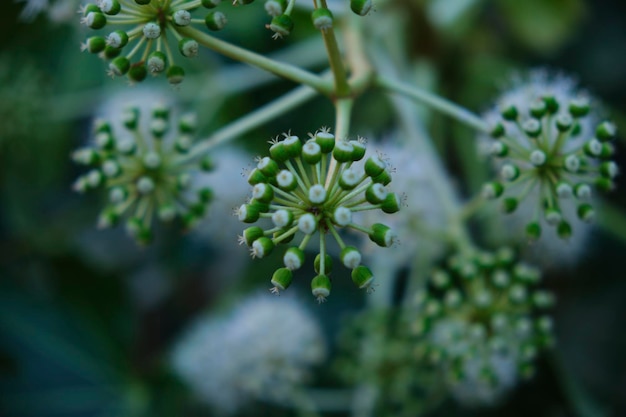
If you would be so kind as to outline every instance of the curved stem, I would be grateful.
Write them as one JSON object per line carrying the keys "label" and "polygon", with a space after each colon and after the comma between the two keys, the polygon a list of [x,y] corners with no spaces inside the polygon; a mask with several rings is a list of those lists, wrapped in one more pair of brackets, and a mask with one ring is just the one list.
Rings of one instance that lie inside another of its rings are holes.
{"label": "curved stem", "polygon": [[330,96],[333,92],[333,88],[328,81],[319,76],[287,63],[279,62],[216,38],[190,26],[178,28],[180,33],[195,40],[200,44],[212,50],[230,58],[239,61],[255,66],[297,83],[306,85],[314,89],[323,94]]}
{"label": "curved stem", "polygon": [[[335,37],[333,28],[329,28],[321,31],[322,35],[327,52],[330,65],[334,80],[335,90],[334,92],[336,97],[346,97],[350,95],[350,87],[347,80],[346,71],[342,61],[342,57]],[[327,8],[326,0],[321,0],[322,7]]]}
{"label": "curved stem", "polygon": [[446,99],[427,91],[405,83],[382,76],[378,76],[375,80],[375,84],[384,89],[403,95],[443,113],[472,128],[482,132],[489,133],[489,127],[487,123],[478,116],[466,109]]}
{"label": "curved stem", "polygon": [[291,110],[309,100],[315,96],[317,92],[309,87],[305,86],[301,86],[284,95],[279,98],[236,120],[218,130],[193,148],[191,152],[175,162],[178,164],[183,164],[200,157],[204,155],[213,148],[222,143],[233,139],[244,133],[249,131]]}

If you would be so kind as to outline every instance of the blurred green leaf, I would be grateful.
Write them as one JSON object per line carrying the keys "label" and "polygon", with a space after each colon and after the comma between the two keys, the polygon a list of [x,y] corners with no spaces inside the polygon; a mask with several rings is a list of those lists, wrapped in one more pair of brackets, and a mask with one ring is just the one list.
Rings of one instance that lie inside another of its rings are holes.
{"label": "blurred green leaf", "polygon": [[506,18],[510,29],[514,35],[520,41],[529,47],[543,53],[550,53],[559,47],[576,31],[585,11],[585,6],[582,0],[498,0],[500,9]]}

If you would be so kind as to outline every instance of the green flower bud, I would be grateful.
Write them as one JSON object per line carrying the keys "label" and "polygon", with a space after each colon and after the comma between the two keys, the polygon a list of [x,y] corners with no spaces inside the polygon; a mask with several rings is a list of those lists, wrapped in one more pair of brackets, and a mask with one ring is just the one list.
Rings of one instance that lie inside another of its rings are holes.
{"label": "green flower bud", "polygon": [[542,100],[539,99],[532,102],[529,109],[530,111],[530,115],[535,118],[538,119],[542,118],[546,113],[547,112],[547,108],[546,103]]}
{"label": "green flower bud", "polygon": [[400,209],[400,200],[397,194],[393,193],[388,193],[385,199],[381,204],[382,211],[388,214],[397,213]]}
{"label": "green flower bud", "polygon": [[492,183],[487,183],[483,185],[481,193],[484,199],[494,199],[500,197],[503,193],[504,189],[503,185],[497,182],[490,182]]}
{"label": "green flower bud", "polygon": [[247,223],[254,223],[259,219],[260,215],[260,210],[257,208],[249,204],[243,204],[237,209],[236,213],[240,221]]}
{"label": "green flower bud", "polygon": [[273,38],[275,39],[284,37],[289,35],[293,29],[294,25],[293,21],[289,15],[285,14],[281,14],[281,15],[273,17],[270,24],[268,28],[274,32]]}
{"label": "green flower bud", "polygon": [[337,162],[342,163],[352,161],[352,155],[354,151],[354,147],[350,142],[346,141],[338,141],[335,145],[333,152],[333,157]]}
{"label": "green flower bud", "polygon": [[541,133],[542,129],[541,124],[537,119],[527,119],[522,125],[522,127],[525,133],[530,137],[534,138],[538,137]]}
{"label": "green flower bud", "polygon": [[501,114],[504,119],[508,121],[516,121],[519,115],[518,109],[513,105],[509,105],[504,107],[501,109]]}
{"label": "green flower bud", "polygon": [[312,295],[317,299],[318,303],[324,302],[329,295],[331,288],[331,282],[328,276],[324,275],[318,275],[312,279],[311,284]]}
{"label": "green flower bud", "polygon": [[321,7],[321,8],[316,9],[312,12],[311,16],[313,24],[316,29],[324,31],[333,28],[333,16],[330,10],[326,8]]}
{"label": "green flower bud", "polygon": [[206,15],[205,19],[205,23],[208,29],[212,31],[218,31],[224,28],[228,21],[226,17],[223,12],[217,11],[211,11]]}
{"label": "green flower bud", "polygon": [[369,237],[373,242],[382,247],[389,247],[395,243],[397,239],[397,237],[393,231],[387,226],[383,224],[379,223],[372,224],[371,231]]}
{"label": "green flower bud", "polygon": [[87,26],[92,29],[101,29],[106,25],[107,21],[106,15],[98,11],[99,12],[89,12],[82,18],[81,22]]}
{"label": "green flower bud", "polygon": [[340,255],[340,259],[342,263],[346,268],[353,269],[359,266],[361,262],[361,255],[359,251],[353,246],[345,246],[341,251]]}
{"label": "green flower bud", "polygon": [[264,236],[263,229],[257,226],[252,226],[247,228],[243,232],[243,234],[240,239],[240,243],[244,243],[251,248],[253,242],[259,238]]}
{"label": "green flower bud", "polygon": [[136,64],[131,66],[129,71],[128,74],[129,79],[134,82],[140,82],[144,80],[147,76],[147,70],[144,64]]}
{"label": "green flower bud", "polygon": [[362,265],[360,265],[353,269],[351,273],[352,280],[356,286],[360,289],[369,289],[374,279],[373,274],[370,269]]}
{"label": "green flower bud", "polygon": [[504,136],[506,132],[505,128],[503,124],[499,122],[497,122],[491,127],[490,134],[494,139],[498,139]]}
{"label": "green flower bud", "polygon": [[327,154],[333,151],[335,144],[335,139],[334,135],[330,133],[327,130],[323,129],[316,132],[314,139],[316,143],[320,146],[322,153]]}
{"label": "green flower bud", "polygon": [[252,197],[257,200],[264,203],[270,203],[274,197],[274,192],[272,188],[269,184],[260,183],[253,186]]}
{"label": "green flower bud", "polygon": [[287,170],[282,170],[276,175],[276,180],[278,187],[282,190],[287,192],[295,190],[298,186],[297,180],[291,172]]}
{"label": "green flower bud", "polygon": [[589,101],[583,98],[578,98],[580,99],[575,99],[570,101],[569,106],[569,111],[572,116],[576,118],[584,117],[588,114],[590,110]]}
{"label": "green flower bud", "polygon": [[173,85],[177,85],[181,83],[184,79],[185,75],[185,73],[182,67],[174,65],[171,65],[167,70],[166,75],[169,83]]}
{"label": "green flower bud", "polygon": [[81,50],[96,54],[101,52],[105,50],[106,44],[106,39],[100,36],[92,36],[87,39],[85,43],[81,46]]}
{"label": "green flower bud", "polygon": [[265,9],[269,16],[275,17],[283,14],[287,8],[287,0],[267,0],[264,5]]}
{"label": "green flower bud", "polygon": [[579,219],[587,223],[589,223],[593,222],[595,216],[595,212],[590,204],[582,204],[578,206],[577,211],[577,215]]}
{"label": "green flower bud", "polygon": [[385,171],[387,164],[380,157],[376,156],[372,156],[367,159],[364,166],[365,172],[369,177],[376,177]]}
{"label": "green flower bud", "polygon": [[273,292],[278,293],[279,290],[283,291],[288,288],[292,281],[293,275],[292,271],[287,268],[278,268],[274,273],[271,280],[271,283],[274,287]]}
{"label": "green flower bud", "polygon": [[122,56],[123,57],[118,57],[113,60],[109,65],[109,75],[114,76],[120,76],[125,74],[129,71],[130,67],[130,63],[127,58]]}
{"label": "green flower bud", "polygon": [[[332,271],[332,259],[328,254],[324,254],[324,269],[323,273],[329,276]],[[322,273],[321,268],[321,255],[317,254],[315,259],[314,262],[314,269],[317,274],[321,274]]]}
{"label": "green flower bud", "polygon": [[517,208],[519,203],[517,198],[511,197],[507,197],[502,200],[502,204],[501,207],[503,212],[507,214],[513,213]]}
{"label": "green flower bud", "polygon": [[167,62],[166,57],[164,53],[160,51],[152,51],[148,56],[146,61],[146,65],[148,70],[152,75],[156,75],[162,73],[165,69]]}
{"label": "green flower bud", "polygon": [[613,139],[617,132],[616,126],[612,122],[605,121],[598,125],[596,129],[596,136],[600,141],[605,142]]}
{"label": "green flower bud", "polygon": [[290,270],[295,270],[301,268],[304,263],[305,259],[305,255],[303,251],[297,247],[288,248],[283,257],[283,262],[286,268]]}
{"label": "green flower bud", "polygon": [[263,258],[269,255],[273,250],[275,245],[271,239],[264,236],[257,239],[252,243],[251,250],[251,254],[253,258]]}
{"label": "green flower bud", "polygon": [[566,240],[570,238],[572,234],[572,229],[571,224],[563,220],[557,225],[557,233],[560,238]]}
{"label": "green flower bud", "polygon": [[370,11],[372,7],[372,1],[370,0],[350,0],[350,7],[352,11],[356,14],[360,16],[364,16],[368,14]]}
{"label": "green flower bud", "polygon": [[532,222],[527,224],[525,229],[526,235],[526,236],[530,242],[534,242],[534,241],[538,240],[541,235],[541,227],[539,223],[537,222]]}
{"label": "green flower bud", "polygon": [[560,106],[557,100],[554,96],[548,95],[547,95],[542,98],[546,105],[547,110],[549,114],[554,114],[558,112]]}
{"label": "green flower bud", "polygon": [[198,54],[199,45],[194,39],[188,38],[184,38],[179,41],[178,45],[180,53],[185,57],[189,58],[196,57]]}

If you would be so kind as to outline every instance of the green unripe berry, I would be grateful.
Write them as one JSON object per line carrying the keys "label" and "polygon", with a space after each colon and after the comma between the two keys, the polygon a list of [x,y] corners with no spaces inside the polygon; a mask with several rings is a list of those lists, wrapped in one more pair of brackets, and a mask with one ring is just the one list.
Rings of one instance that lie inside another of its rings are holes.
{"label": "green unripe berry", "polygon": [[329,275],[332,271],[332,258],[327,254],[324,255],[324,269],[322,272],[321,267],[321,254],[317,254],[315,259],[314,262],[314,269],[317,274],[324,274]]}
{"label": "green unripe berry", "polygon": [[580,98],[582,99],[575,99],[570,101],[569,106],[569,112],[573,117],[578,118],[586,116],[590,112],[590,108],[588,100]]}
{"label": "green unripe berry", "polygon": [[167,63],[166,56],[163,52],[157,51],[152,51],[148,56],[146,63],[147,68],[150,73],[154,75],[158,74],[164,71]]}
{"label": "green unripe berry", "polygon": [[582,204],[578,206],[577,211],[577,215],[579,219],[587,223],[589,223],[593,222],[595,215],[595,214],[594,210],[590,204]]}
{"label": "green unripe berry", "polygon": [[356,14],[360,16],[364,16],[368,14],[370,11],[372,7],[372,1],[370,0],[350,0],[350,7],[352,11]]}
{"label": "green unripe berry", "polygon": [[542,98],[546,105],[547,111],[549,114],[553,114],[557,113],[560,107],[559,103],[555,97],[550,95],[547,95]]}
{"label": "green unripe berry", "polygon": [[109,72],[111,75],[120,76],[125,74],[129,71],[130,67],[130,62],[126,57],[122,56],[114,59],[109,65]]}
{"label": "green unripe berry", "polygon": [[128,76],[130,80],[136,82],[140,82],[144,80],[147,76],[147,71],[146,66],[142,64],[132,65],[128,73]]}
{"label": "green unripe berry", "polygon": [[293,278],[293,274],[291,270],[287,268],[280,268],[275,271],[273,275],[271,280],[271,284],[278,290],[282,291],[288,288],[291,283]]}
{"label": "green unripe berry", "polygon": [[508,121],[516,121],[519,115],[518,108],[513,105],[509,105],[504,107],[501,110],[501,114],[504,119]]}
{"label": "green unripe berry", "polygon": [[227,19],[223,12],[217,11],[211,11],[206,15],[205,19],[205,23],[208,29],[212,31],[218,31],[224,28],[227,23]]}
{"label": "green unripe berry", "polygon": [[83,44],[82,49],[94,54],[104,51],[106,45],[106,41],[104,37],[98,36],[94,36],[87,39],[85,43]]}
{"label": "green unripe berry", "polygon": [[312,20],[313,24],[316,29],[324,31],[333,28],[333,17],[332,12],[328,9],[323,7],[314,10],[311,15]]}
{"label": "green unripe berry", "polygon": [[513,213],[517,208],[519,203],[517,198],[509,197],[504,199],[503,198],[501,207],[503,212],[507,214]]}
{"label": "green unripe berry", "polygon": [[596,129],[596,137],[601,141],[605,142],[610,140],[614,138],[617,132],[616,126],[612,122],[605,121],[598,125]]}
{"label": "green unripe berry", "polygon": [[289,35],[293,29],[294,25],[293,21],[289,15],[285,14],[281,14],[281,15],[273,17],[270,24],[269,24],[268,28],[274,32],[274,38],[281,38]]}
{"label": "green unripe berry", "polygon": [[506,133],[505,128],[503,124],[499,122],[496,122],[491,128],[490,133],[491,137],[492,137],[496,139],[503,137]]}
{"label": "green unripe berry", "polygon": [[351,273],[352,280],[356,286],[360,289],[366,289],[370,287],[374,279],[373,274],[370,269],[362,265],[360,265],[353,269]]}
{"label": "green unripe berry", "polygon": [[359,266],[362,258],[360,253],[356,247],[352,246],[345,246],[341,251],[340,255],[340,259],[342,263],[346,268],[353,269]]}
{"label": "green unripe berry", "polygon": [[291,270],[295,270],[301,268],[304,263],[305,259],[305,255],[303,251],[297,247],[288,248],[283,257],[283,262],[286,268]]}
{"label": "green unripe berry", "polygon": [[179,41],[178,45],[180,53],[185,57],[190,58],[196,57],[198,54],[199,45],[194,39],[188,38],[184,38]]}
{"label": "green unripe berry", "polygon": [[312,295],[317,299],[319,303],[324,302],[329,295],[332,287],[331,282],[328,276],[324,275],[318,275],[312,279],[311,284]]}
{"label": "green unripe berry", "polygon": [[167,70],[166,75],[169,83],[173,85],[177,85],[181,83],[184,79],[185,75],[184,69],[182,67],[175,65],[171,65]]}
{"label": "green unripe berry", "polygon": [[332,152],[335,146],[335,139],[334,135],[325,130],[321,130],[316,133],[314,139],[316,143],[320,146],[322,153],[326,154]]}

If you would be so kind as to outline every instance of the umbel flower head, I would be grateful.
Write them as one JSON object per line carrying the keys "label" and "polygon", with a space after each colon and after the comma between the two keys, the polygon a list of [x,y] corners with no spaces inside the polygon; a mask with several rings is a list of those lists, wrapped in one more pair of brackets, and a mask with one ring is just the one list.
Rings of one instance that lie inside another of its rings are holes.
{"label": "umbel flower head", "polygon": [[235,413],[254,399],[270,400],[289,404],[306,382],[312,367],[324,361],[326,354],[326,348],[323,334],[315,318],[295,299],[290,297],[270,298],[254,295],[244,300],[230,312],[221,316],[206,316],[198,318],[182,336],[175,346],[172,357],[172,364],[175,371],[192,389],[199,399],[225,414]]}
{"label": "umbel flower head", "polygon": [[99,54],[102,58],[109,60],[108,73],[112,76],[127,75],[132,82],[139,82],[145,79],[148,74],[155,75],[165,73],[170,83],[175,84],[182,82],[185,72],[176,62],[176,57],[190,58],[197,57],[199,46],[197,41],[182,34],[181,30],[193,24],[201,24],[213,31],[222,29],[227,22],[224,14],[216,10],[209,10],[203,19],[193,18],[192,13],[201,8],[214,9],[222,0],[99,0],[83,7],[81,23],[95,30],[110,29],[108,34],[96,35],[88,38],[82,46],[83,50]]}
{"label": "umbel flower head", "polygon": [[554,298],[551,293],[537,288],[541,275],[536,269],[515,261],[514,253],[509,249],[503,248],[495,253],[458,254],[449,258],[445,266],[434,271],[425,289],[418,294],[416,298],[419,313],[415,328],[416,332],[424,337],[418,349],[421,355],[440,368],[454,396],[466,403],[491,403],[511,387],[519,376],[530,377],[534,371],[534,361],[540,350],[553,344],[552,318],[541,311],[553,305]]}
{"label": "umbel flower head", "polygon": [[487,198],[499,198],[502,202],[502,210],[506,213],[512,213],[526,200],[532,200],[535,205],[532,218],[527,220],[526,233],[529,240],[536,240],[541,236],[543,223],[553,226],[561,238],[566,239],[572,235],[572,219],[566,218],[564,206],[573,205],[578,218],[584,222],[591,222],[594,217],[594,210],[590,202],[593,188],[609,192],[614,186],[614,179],[618,173],[618,167],[611,159],[614,153],[614,148],[611,142],[616,133],[615,125],[607,121],[598,122],[589,98],[576,90],[572,81],[563,77],[550,77],[543,72],[532,73],[529,81],[510,91],[501,98],[499,108],[489,113],[486,117],[492,123],[490,153],[498,162],[500,179],[483,185],[483,196]]}
{"label": "umbel flower head", "polygon": [[298,136],[284,134],[283,140],[276,139],[271,142],[270,155],[259,159],[257,167],[248,175],[248,183],[253,186],[252,199],[238,208],[235,213],[244,223],[255,223],[260,219],[271,220],[271,226],[265,230],[259,226],[251,226],[244,230],[239,243],[245,243],[250,247],[252,258],[262,258],[270,254],[278,244],[290,244],[298,233],[304,236],[300,241],[286,250],[283,259],[285,267],[275,271],[271,280],[273,286],[272,291],[277,293],[290,285],[294,271],[302,267],[305,260],[305,249],[316,233],[319,237],[319,250],[314,262],[315,276],[311,283],[313,294],[320,303],[330,294],[331,286],[332,258],[328,255],[326,238],[329,233],[336,241],[341,249],[340,258],[342,264],[352,270],[352,280],[359,288],[370,289],[374,278],[370,269],[361,264],[361,254],[357,248],[345,244],[338,231],[345,228],[363,232],[375,243],[383,247],[390,247],[396,240],[395,233],[386,225],[378,222],[367,228],[354,222],[353,213],[369,210],[381,210],[386,213],[396,213],[400,207],[400,197],[384,188],[392,181],[385,161],[378,156],[370,156],[359,170],[353,163],[365,158],[366,148],[363,140],[337,140],[327,129],[319,129],[304,145]]}
{"label": "umbel flower head", "polygon": [[122,216],[127,215],[126,227],[130,235],[140,243],[148,243],[152,237],[151,229],[154,216],[163,221],[172,221],[178,216],[186,227],[190,227],[204,214],[213,194],[210,188],[191,189],[192,177],[195,173],[212,170],[213,165],[209,157],[197,162],[189,162],[185,156],[191,151],[194,144],[192,136],[196,128],[195,115],[186,115],[179,118],[176,132],[171,132],[170,112],[168,108],[157,106],[152,111],[148,131],[142,131],[140,123],[140,110],[133,106],[123,112],[124,132],[115,132],[109,122],[100,119],[94,123],[95,146],[79,149],[72,154],[74,162],[93,167],[90,171],[78,178],[72,187],[77,191],[82,192],[100,187],[107,188],[109,196],[109,203],[99,216],[98,227],[104,228],[116,225]]}

